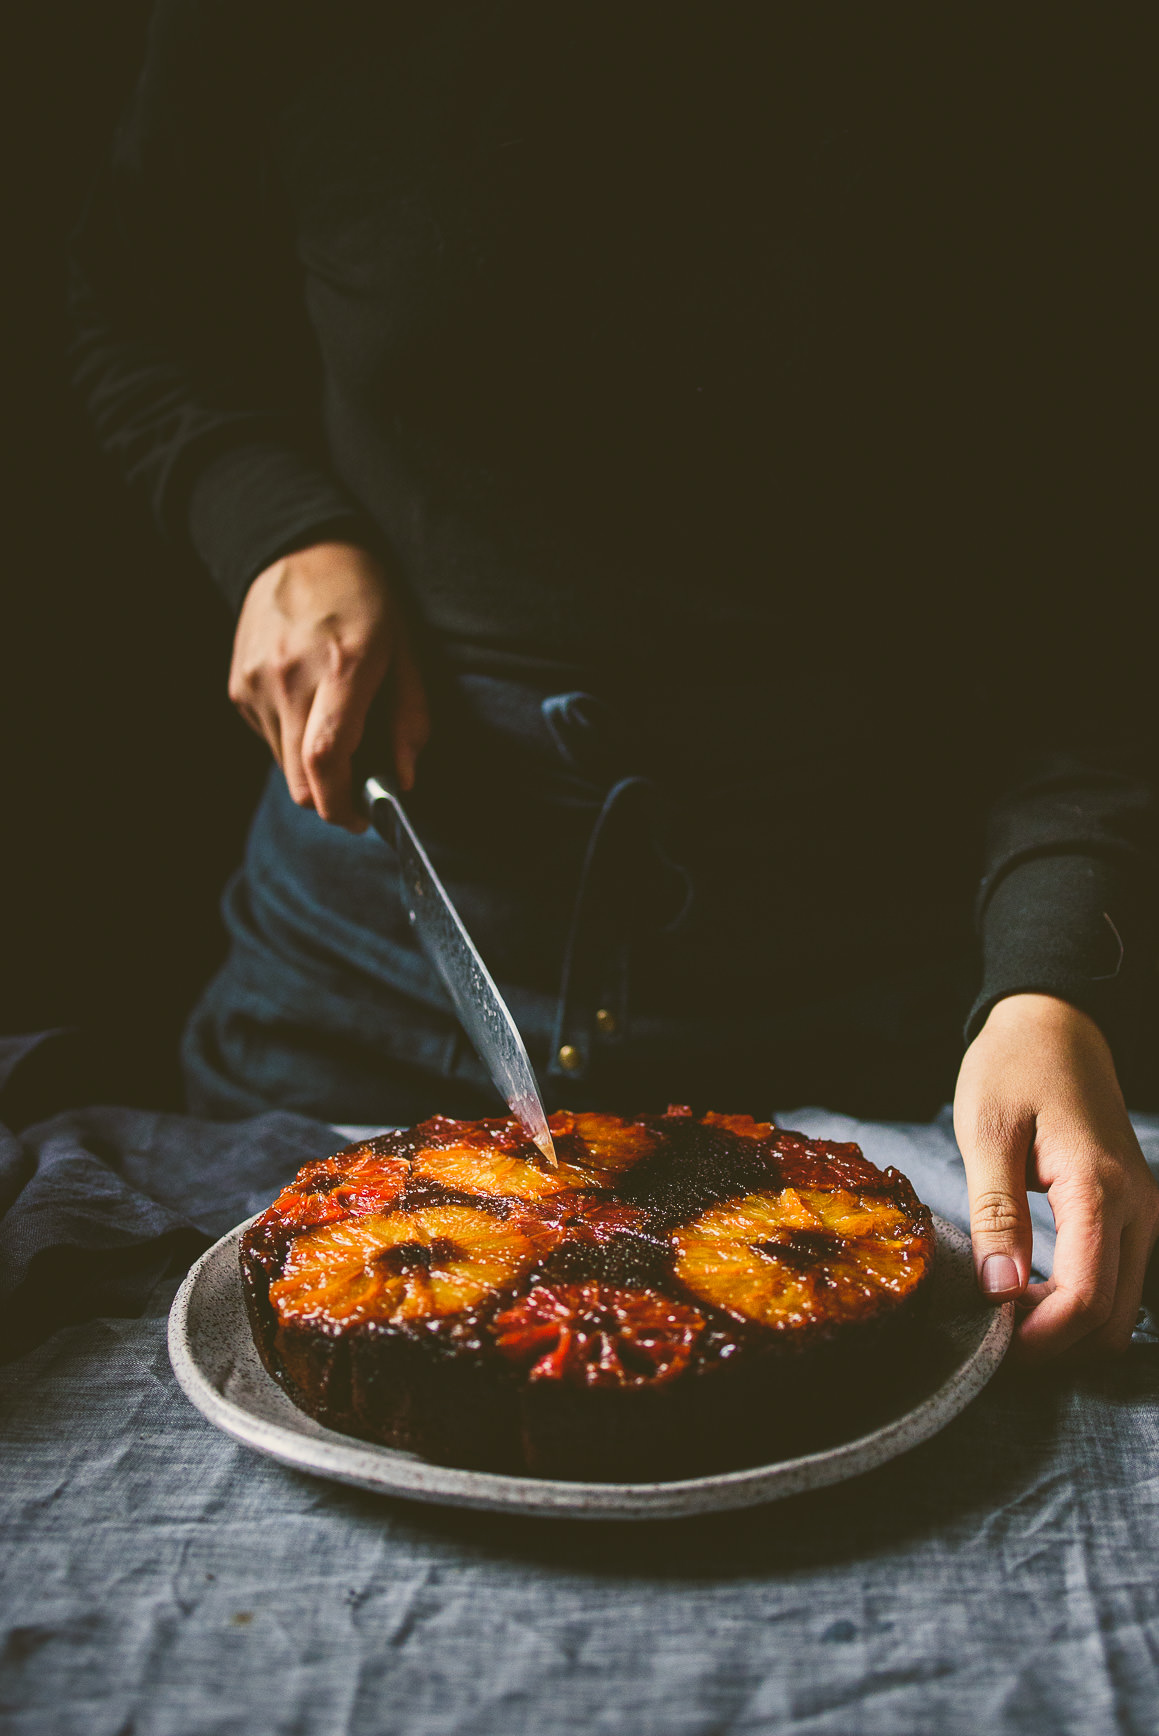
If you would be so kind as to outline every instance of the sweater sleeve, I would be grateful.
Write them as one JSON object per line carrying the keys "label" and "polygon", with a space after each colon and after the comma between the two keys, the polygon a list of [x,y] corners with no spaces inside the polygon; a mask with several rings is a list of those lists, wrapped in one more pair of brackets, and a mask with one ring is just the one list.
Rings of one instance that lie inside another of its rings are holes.
{"label": "sweater sleeve", "polygon": [[320,419],[320,367],[302,296],[300,271],[270,165],[269,143],[276,113],[310,49],[299,6],[270,7],[260,0],[160,0],[152,17],[145,66],[73,241],[70,284],[76,378],[103,447],[149,502],[162,533],[198,556],[236,609],[253,577],[279,555],[326,536],[374,544],[375,527],[329,469]]}
{"label": "sweater sleeve", "polygon": [[990,810],[985,864],[977,908],[983,953],[983,981],[966,1026],[967,1041],[977,1034],[996,1001],[1019,992],[1042,992],[1066,1000],[1087,1012],[1103,1030],[1121,1066],[1130,1057],[1143,996],[1154,981],[1157,948],[1155,832],[1156,802],[1153,773],[1138,736],[1126,746],[1074,747],[1032,755],[1018,767]]}

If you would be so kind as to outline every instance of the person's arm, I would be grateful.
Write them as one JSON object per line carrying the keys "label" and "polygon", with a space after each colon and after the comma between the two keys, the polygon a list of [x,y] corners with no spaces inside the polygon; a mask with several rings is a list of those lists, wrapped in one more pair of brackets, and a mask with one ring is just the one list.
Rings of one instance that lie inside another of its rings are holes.
{"label": "person's arm", "polygon": [[[1117,1351],[1126,1348],[1140,1303],[1145,1268],[1159,1228],[1159,1196],[1128,1120],[1116,1065],[1130,1051],[1141,996],[1153,978],[1156,950],[1155,789],[1137,737],[1129,749],[1079,747],[1033,756],[993,806],[979,909],[984,961],[983,984],[967,1025],[967,1048],[955,1095],[955,1126],[969,1184],[973,1243],[980,1285],[998,1300],[1014,1295],[1036,1305],[1020,1319],[1015,1349],[1031,1361],[1069,1351]],[[1047,1192],[1058,1228],[1054,1268],[1049,1284],[1029,1286],[1031,1232],[1027,1188]]]}
{"label": "person's arm", "polygon": [[407,787],[426,731],[426,711],[382,537],[329,468],[320,417],[320,366],[270,150],[273,117],[326,44],[298,7],[271,7],[266,0],[159,0],[139,84],[73,242],[71,282],[76,377],[103,447],[147,498],[162,532],[202,561],[239,617],[230,694],[284,767],[294,799],[339,823],[355,825],[348,760],[375,689],[393,671],[396,773]]}

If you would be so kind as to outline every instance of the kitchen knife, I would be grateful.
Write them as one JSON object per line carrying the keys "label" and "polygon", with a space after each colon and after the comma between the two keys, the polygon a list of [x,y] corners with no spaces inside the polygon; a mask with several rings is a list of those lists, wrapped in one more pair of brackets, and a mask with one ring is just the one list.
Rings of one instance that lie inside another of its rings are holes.
{"label": "kitchen knife", "polygon": [[558,1161],[542,1103],[523,1040],[509,1010],[426,853],[394,789],[381,777],[369,776],[363,786],[363,799],[372,827],[395,849],[400,861],[402,895],[410,924],[448,993],[463,1026],[498,1090],[533,1142],[554,1168]]}

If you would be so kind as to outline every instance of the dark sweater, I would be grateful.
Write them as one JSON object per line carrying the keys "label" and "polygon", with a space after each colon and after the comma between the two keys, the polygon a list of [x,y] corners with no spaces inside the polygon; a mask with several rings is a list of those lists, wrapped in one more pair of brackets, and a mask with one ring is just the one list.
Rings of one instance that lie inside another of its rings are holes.
{"label": "dark sweater", "polygon": [[77,374],[100,435],[171,537],[195,550],[235,608],[253,577],[282,552],[337,536],[380,550],[412,602],[432,661],[614,692],[681,749],[673,759],[725,816],[742,796],[793,814],[792,864],[767,810],[757,831],[771,899],[797,899],[804,931],[879,930],[879,948],[922,945],[922,909],[977,905],[985,956],[970,1034],[1001,995],[1039,989],[1088,1008],[1121,1047],[1153,958],[1152,784],[1136,737],[1089,675],[1097,661],[1070,628],[1085,617],[1058,592],[1063,525],[1027,560],[1022,526],[1011,534],[1009,464],[1029,447],[1048,464],[1068,443],[1025,407],[1034,393],[994,285],[1030,305],[1010,151],[1017,104],[981,86],[992,56],[970,22],[892,31],[882,8],[710,8],[160,0],[139,87],[76,239]]}

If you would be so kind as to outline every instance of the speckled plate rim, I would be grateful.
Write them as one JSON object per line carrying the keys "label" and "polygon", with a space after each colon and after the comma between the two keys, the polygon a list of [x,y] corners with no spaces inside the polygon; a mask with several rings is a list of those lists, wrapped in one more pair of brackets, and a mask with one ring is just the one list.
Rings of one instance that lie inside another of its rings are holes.
{"label": "speckled plate rim", "polygon": [[[175,1299],[169,1318],[168,1347],[173,1370],[185,1395],[210,1423],[241,1443],[289,1467],[390,1496],[437,1504],[575,1519],[658,1519],[743,1508],[781,1499],[860,1475],[921,1444],[957,1416],[988,1383],[1003,1359],[1013,1332],[1014,1303],[995,1308],[977,1296],[978,1336],[945,1380],[921,1401],[866,1434],[807,1455],[725,1473],[657,1483],[600,1483],[541,1479],[480,1472],[433,1464],[407,1453],[363,1442],[327,1429],[297,1410],[261,1365],[247,1326],[236,1247],[251,1218],[220,1239],[190,1270]],[[225,1370],[198,1315],[214,1289],[227,1288],[232,1274],[237,1325],[231,1333]],[[247,1379],[267,1384],[287,1413],[278,1423],[224,1394],[221,1384],[240,1363]],[[971,1262],[969,1239],[958,1229],[935,1214],[939,1262]]]}

